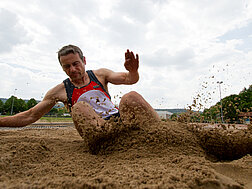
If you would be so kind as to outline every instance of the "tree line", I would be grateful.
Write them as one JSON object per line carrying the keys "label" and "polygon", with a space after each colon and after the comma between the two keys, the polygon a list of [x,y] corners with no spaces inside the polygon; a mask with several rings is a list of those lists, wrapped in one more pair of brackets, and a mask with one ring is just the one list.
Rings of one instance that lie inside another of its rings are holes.
{"label": "tree line", "polygon": [[[239,94],[234,94],[221,99],[221,102],[217,102],[216,104],[212,106],[208,109],[204,109],[203,113],[198,113],[190,111],[188,116],[188,113],[180,114],[180,119],[190,119],[190,121],[194,121],[201,122],[205,121],[212,122],[221,122],[221,111],[222,109],[223,118],[224,122],[229,123],[235,123],[240,122],[240,118],[239,114],[243,112],[252,112],[252,85],[250,85],[248,89],[244,88]],[[32,98],[26,102],[25,101],[14,96],[11,96],[5,103],[0,100],[0,114],[5,115],[15,114],[30,109],[38,103],[34,98]],[[46,115],[56,115],[61,116],[62,114],[67,112],[66,108],[54,108]],[[175,113],[171,118],[176,118],[179,116]]]}
{"label": "tree line", "polygon": [[[174,113],[171,117],[170,119],[175,121],[184,122],[205,122],[222,123],[222,117],[224,123],[242,123],[244,117],[241,116],[241,112],[242,113],[252,112],[252,85],[250,85],[248,89],[244,88],[239,94],[233,94],[222,99],[214,105],[207,109],[207,108],[202,112],[197,111],[193,111],[192,108],[194,106],[195,108],[195,105],[190,106],[189,107],[186,112],[180,113],[178,114]],[[221,115],[221,111],[222,109],[222,113]]]}
{"label": "tree line", "polygon": [[[26,102],[26,101],[20,98],[14,97],[16,96],[12,96],[8,99],[7,99],[5,103],[1,100],[0,101],[0,114],[3,115],[13,115],[18,113],[21,112],[25,111],[35,106],[38,102],[33,98],[32,98]],[[68,111],[64,108],[53,108],[46,114],[49,115],[60,115]]]}
{"label": "tree line", "polygon": [[239,94],[234,94],[226,97],[221,100],[222,101],[215,104],[215,105],[210,107],[209,109],[205,109],[203,113],[204,119],[204,120],[213,121],[213,120],[221,122],[221,109],[222,107],[223,121],[227,123],[235,123],[240,122],[240,118],[242,118],[238,115],[243,112],[251,112],[252,110],[252,85],[250,85],[248,89],[244,88]]}

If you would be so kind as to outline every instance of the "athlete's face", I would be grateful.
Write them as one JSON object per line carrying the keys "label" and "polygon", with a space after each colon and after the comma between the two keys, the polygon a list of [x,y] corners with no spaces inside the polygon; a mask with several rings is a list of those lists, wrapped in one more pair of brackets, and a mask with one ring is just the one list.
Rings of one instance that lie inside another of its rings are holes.
{"label": "athlete's face", "polygon": [[78,53],[74,54],[71,53],[65,56],[61,56],[60,59],[61,65],[66,74],[73,80],[71,81],[76,81],[83,78],[85,74],[85,67],[86,63],[85,58],[84,56],[83,60],[79,57]]}

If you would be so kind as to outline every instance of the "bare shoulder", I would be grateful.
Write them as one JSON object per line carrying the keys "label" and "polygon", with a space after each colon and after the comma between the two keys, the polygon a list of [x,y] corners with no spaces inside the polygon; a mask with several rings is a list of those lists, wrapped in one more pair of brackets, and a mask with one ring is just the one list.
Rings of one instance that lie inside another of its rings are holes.
{"label": "bare shoulder", "polygon": [[99,68],[101,69],[93,70],[93,71],[95,75],[100,76],[106,76],[108,75],[113,71],[105,68]]}
{"label": "bare shoulder", "polygon": [[108,82],[108,77],[112,74],[110,73],[114,73],[110,70],[105,68],[99,68],[101,69],[93,70],[93,72],[101,83],[102,83],[105,87]]}
{"label": "bare shoulder", "polygon": [[59,84],[49,90],[46,94],[44,98],[44,99],[48,100],[52,100],[58,102],[58,101],[65,102],[67,101],[67,97],[66,95],[64,83],[63,82]]}

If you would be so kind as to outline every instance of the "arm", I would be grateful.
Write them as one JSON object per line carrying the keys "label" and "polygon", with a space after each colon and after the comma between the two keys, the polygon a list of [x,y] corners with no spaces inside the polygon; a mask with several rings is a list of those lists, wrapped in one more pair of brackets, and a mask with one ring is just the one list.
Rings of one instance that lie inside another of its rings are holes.
{"label": "arm", "polygon": [[139,79],[138,69],[139,65],[139,59],[138,54],[136,54],[136,58],[132,51],[127,50],[127,51],[125,54],[125,64],[124,62],[125,69],[129,72],[114,72],[110,70],[106,69],[102,69],[105,74],[105,81],[114,84],[126,84],[130,85],[131,84],[135,84]]}
{"label": "arm", "polygon": [[22,127],[30,124],[36,121],[41,118],[44,114],[50,111],[53,106],[57,103],[57,101],[55,97],[57,87],[54,88],[48,91],[43,100],[35,106],[28,110],[17,114],[13,116],[6,117],[0,118],[0,127]]}

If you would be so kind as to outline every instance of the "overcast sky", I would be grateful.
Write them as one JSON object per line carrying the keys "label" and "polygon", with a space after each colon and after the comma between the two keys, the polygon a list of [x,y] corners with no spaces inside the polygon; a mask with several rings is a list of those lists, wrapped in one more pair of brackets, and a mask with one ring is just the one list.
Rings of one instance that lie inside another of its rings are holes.
{"label": "overcast sky", "polygon": [[123,94],[132,90],[138,91],[154,108],[184,108],[193,103],[194,98],[205,107],[215,104],[220,98],[218,81],[224,81],[221,85],[221,96],[223,97],[233,94],[238,94],[244,87],[248,88],[252,83],[252,0],[104,0],[0,0],[0,97],[7,98],[15,94],[19,98],[28,99],[33,98],[41,100],[49,89],[60,83],[67,77],[60,66],[57,59],[57,51],[64,45],[73,44],[78,46],[82,49],[87,61],[86,69],[97,69],[103,67],[117,71],[124,71],[124,54],[127,49],[139,54],[140,62],[139,72],[141,78],[137,84],[130,86],[109,86],[109,90],[114,102],[118,103],[119,99]]}

